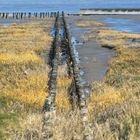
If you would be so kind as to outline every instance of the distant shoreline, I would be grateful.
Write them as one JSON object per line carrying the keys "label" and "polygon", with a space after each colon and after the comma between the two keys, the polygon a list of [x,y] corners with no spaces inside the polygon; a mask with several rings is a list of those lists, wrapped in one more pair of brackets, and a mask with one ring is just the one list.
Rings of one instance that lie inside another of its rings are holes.
{"label": "distant shoreline", "polygon": [[84,15],[109,15],[107,14],[112,15],[123,15],[124,13],[124,15],[128,14],[135,15],[140,14],[140,8],[82,8],[81,7],[80,12],[79,14]]}

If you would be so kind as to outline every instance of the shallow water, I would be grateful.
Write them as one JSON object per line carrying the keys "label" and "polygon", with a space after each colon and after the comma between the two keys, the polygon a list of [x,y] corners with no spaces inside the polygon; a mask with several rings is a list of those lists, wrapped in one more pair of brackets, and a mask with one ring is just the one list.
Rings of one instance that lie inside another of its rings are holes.
{"label": "shallow water", "polygon": [[[102,47],[96,43],[96,40],[92,40],[85,43],[86,42],[82,42],[81,37],[83,35],[87,32],[94,29],[92,27],[80,28],[75,26],[76,22],[79,19],[75,19],[75,17],[72,17],[68,19],[69,27],[69,31],[70,29],[71,34],[76,41],[75,40],[75,45],[77,52],[78,52],[80,61],[81,71],[80,73],[83,79],[83,84],[88,85],[88,84],[92,84],[93,81],[98,80],[102,80],[108,68],[108,62],[114,55],[114,51],[112,50],[107,49]],[[87,17],[83,17],[85,21],[87,18]],[[78,17],[76,18],[80,18],[82,17]],[[79,43],[76,43],[77,42]]]}
{"label": "shallow water", "polygon": [[108,24],[110,28],[121,31],[127,32],[140,33],[140,25],[139,27],[140,23],[133,19],[128,19],[118,18],[108,17],[110,18],[106,18],[106,19],[102,21]]}
{"label": "shallow water", "polygon": [[87,32],[88,32],[95,29],[95,27],[91,28],[93,27],[80,28],[75,26],[76,22],[80,20],[89,21],[95,20],[96,21],[103,22],[107,23],[107,27],[110,28],[122,31],[129,32],[140,33],[140,27],[138,26],[140,22],[140,18],[139,16],[121,15],[114,16],[116,15],[103,15],[99,16],[97,15],[93,15],[95,16],[90,16],[74,17],[70,17],[68,18],[69,28],[72,35],[79,43],[76,44],[76,48],[79,54],[80,62],[81,67],[83,72],[82,73],[83,78],[87,81],[86,82],[92,83],[94,81],[102,80],[108,69],[110,60],[115,56],[115,51],[105,48],[101,47],[96,41],[96,39],[90,40],[87,42],[83,43],[80,37]]}

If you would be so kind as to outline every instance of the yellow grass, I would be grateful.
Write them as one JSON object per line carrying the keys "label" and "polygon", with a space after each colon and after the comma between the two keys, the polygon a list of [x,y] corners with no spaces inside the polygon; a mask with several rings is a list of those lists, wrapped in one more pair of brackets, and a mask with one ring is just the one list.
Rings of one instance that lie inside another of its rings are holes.
{"label": "yellow grass", "polygon": [[[51,38],[48,33],[44,31],[44,28],[46,28],[46,25],[41,25],[41,23],[34,23],[30,24],[23,24],[11,26],[4,28],[3,27],[0,31],[1,35],[0,41],[2,45],[1,44],[0,50],[2,51],[0,54],[0,66],[2,70],[0,74],[2,81],[2,85],[3,89],[1,93],[1,96],[5,96],[13,98],[23,103],[32,104],[30,105],[36,104],[36,106],[43,106],[43,100],[44,102],[46,95],[47,97],[47,86],[48,76],[47,74],[48,70],[47,66],[48,67],[45,63],[44,59],[38,55],[36,50],[43,52],[43,50],[47,50],[50,47],[51,43]],[[3,85],[3,83],[6,83],[6,85]],[[14,44],[13,46],[11,45]]]}
{"label": "yellow grass", "polygon": [[[47,87],[48,80],[49,66],[45,63],[46,57],[49,52],[51,45],[52,38],[49,34],[50,28],[49,22],[47,27],[47,24],[39,22],[33,22],[35,23],[19,24],[15,24],[11,26],[7,27],[0,27],[0,80],[1,78],[0,85],[0,106],[4,101],[4,106],[1,107],[0,112],[0,119],[3,127],[0,126],[0,139],[14,139],[18,137],[22,139],[27,139],[32,137],[37,130],[31,130],[32,126],[41,128],[39,121],[41,121],[41,119],[35,121],[33,120],[34,112],[36,117],[40,117],[42,115],[37,113],[37,111],[42,111],[45,100],[48,95],[48,85]],[[12,118],[13,114],[18,114],[18,117],[13,117]],[[10,120],[12,123],[5,124]]]}
{"label": "yellow grass", "polygon": [[[3,116],[8,113],[18,113],[18,118],[16,123],[8,116],[9,120],[15,124],[8,123],[8,125],[2,124],[3,128],[0,124],[0,139],[1,139],[1,132],[9,135],[4,139],[15,139],[17,138],[25,140],[30,139],[36,139],[38,140],[42,138],[42,116],[41,112],[46,98],[48,95],[48,85],[47,87],[48,80],[49,66],[45,62],[42,54],[43,52],[47,53],[50,46],[50,41],[51,37],[43,30],[47,27],[41,23],[34,23],[30,25],[30,24],[13,25],[12,27],[4,28],[0,31],[0,51],[3,53],[0,53],[0,79],[1,77],[0,86],[1,91],[0,94],[0,121],[3,122]],[[140,133],[140,105],[139,107],[140,99],[140,85],[140,48],[132,48],[120,47],[126,43],[126,38],[139,38],[139,35],[133,34],[121,33],[117,31],[107,31],[104,29],[97,33],[97,39],[107,41],[107,44],[112,45],[112,40],[116,42],[117,57],[113,58],[107,74],[102,82],[94,83],[93,89],[90,97],[88,106],[91,125],[91,131],[95,140],[115,140],[119,139],[134,140],[140,138],[139,131]],[[71,112],[71,104],[69,98],[69,88],[73,80],[67,74],[68,69],[67,66],[59,66],[57,84],[58,88],[57,90],[56,103],[57,111],[53,128],[54,134],[54,139],[58,140],[83,139],[83,129],[81,124],[79,110],[77,109]],[[2,99],[6,96],[6,102]],[[45,39],[47,35],[49,39]]]}
{"label": "yellow grass", "polygon": [[116,105],[120,105],[125,101],[132,95],[130,91],[132,90],[127,89],[128,87],[123,86],[123,87],[118,89],[114,87],[107,85],[103,83],[99,83],[95,84],[94,82],[95,90],[96,91],[93,91],[90,97],[90,101],[88,106],[89,112],[92,116],[91,115],[92,119],[98,114],[96,113],[100,113],[108,109],[109,108],[115,107]]}
{"label": "yellow grass", "polygon": [[70,99],[68,93],[67,89],[61,88],[63,89],[58,89],[55,102],[56,102],[56,104],[58,111],[70,111],[71,107]]}
{"label": "yellow grass", "polygon": [[[126,33],[117,31],[109,29],[99,29],[97,32],[93,31],[93,38],[96,38],[98,42],[103,46],[111,47],[116,49],[117,56],[112,59],[109,69],[103,81],[101,82],[94,83],[93,91],[90,98],[88,107],[90,115],[91,121],[95,122],[92,130],[95,140],[101,139],[103,140],[107,139],[111,140],[122,139],[126,139],[131,140],[140,138],[139,131],[140,133],[140,117],[139,112],[140,108],[139,104],[140,102],[139,98],[140,88],[140,52],[140,47],[128,47],[128,39],[140,39],[140,34]],[[92,33],[89,38],[92,39]]]}
{"label": "yellow grass", "polygon": [[99,110],[99,107],[102,111],[106,108],[113,105],[120,103],[122,103],[123,100],[124,102],[124,96],[123,94],[121,95],[120,91],[119,91],[112,87],[107,86],[105,87],[104,87],[103,91],[99,91],[102,93],[97,92],[99,93],[95,93],[93,92],[91,96],[90,104],[91,104],[90,106],[95,109],[95,108],[97,105]]}
{"label": "yellow grass", "polygon": [[16,64],[27,64],[31,63],[42,64],[43,62],[43,60],[33,52],[25,52],[24,54],[24,52],[19,54],[11,53],[0,53],[0,64],[5,64],[9,65]]}
{"label": "yellow grass", "polygon": [[52,37],[48,34],[50,33],[43,31],[49,28],[44,24],[42,24],[38,22],[37,23],[23,24],[12,26],[11,26],[4,28],[1,27],[0,32],[0,45],[1,51],[10,51],[14,49],[16,51],[27,51],[25,50],[37,51],[48,50],[46,49],[50,48],[50,43],[52,39]]}
{"label": "yellow grass", "polygon": [[140,110],[140,105],[139,107],[140,99],[139,101],[140,93],[140,71],[140,62],[139,53],[140,48],[126,48],[118,47],[117,50],[117,57],[115,57],[112,61],[110,65],[110,67],[104,80],[105,81],[94,83],[94,88],[90,98],[90,101],[88,107],[90,115],[91,121],[95,123],[93,124],[95,125],[92,129],[94,139],[96,140],[100,139],[104,140],[107,139],[111,140],[122,139],[126,139],[131,140],[140,138],[139,131],[140,133]]}
{"label": "yellow grass", "polygon": [[92,21],[80,21],[75,25],[78,27],[86,27],[99,26],[104,26],[105,24],[100,22]]}
{"label": "yellow grass", "polygon": [[136,39],[140,39],[140,35],[138,34],[132,33],[128,33],[114,30],[105,28],[103,28],[96,31],[97,32],[93,31],[92,33],[90,33],[92,35],[89,35],[91,39],[93,37],[91,36],[95,37],[92,34],[93,33],[96,34],[94,33],[98,34],[96,36],[97,41],[104,47],[110,48],[114,48],[118,47],[123,46],[129,47],[129,44],[132,48],[132,46],[136,46],[133,42],[132,40]]}
{"label": "yellow grass", "polygon": [[48,95],[48,93],[46,83],[45,81],[48,81],[48,77],[47,74],[35,73],[34,73],[27,76],[24,78],[16,81],[15,85],[17,86],[14,88],[9,86],[4,88],[3,89],[2,93],[0,93],[0,96],[3,97],[8,97],[25,104],[26,105],[33,106],[41,109],[43,107],[45,99]]}
{"label": "yellow grass", "polygon": [[59,88],[64,87],[69,87],[69,86],[71,83],[71,79],[67,77],[62,77],[58,78],[57,84]]}
{"label": "yellow grass", "polygon": [[100,42],[101,45],[105,47],[106,46],[110,47],[108,46],[113,47],[123,45],[127,44],[125,43],[127,42],[123,39],[112,39],[114,40],[101,39]]}
{"label": "yellow grass", "polygon": [[111,37],[115,37],[115,39],[120,38],[134,38],[139,39],[140,37],[140,35],[139,34],[131,33],[123,32],[110,29],[106,28],[98,30],[99,36],[101,38],[107,37],[106,38],[110,36]]}
{"label": "yellow grass", "polygon": [[[139,64],[140,60],[139,56],[140,54],[139,52],[140,48],[138,47],[139,48],[133,47],[135,48],[118,47],[117,49],[118,55],[118,57],[113,60],[111,64],[111,70],[110,68],[106,76],[106,81],[115,86],[121,86],[124,82],[125,84],[125,80],[128,81],[129,81],[130,79],[131,83],[133,83],[134,79],[139,79],[140,75],[140,69]],[[117,80],[114,80],[115,79]]]}
{"label": "yellow grass", "polygon": [[72,80],[68,75],[67,70],[68,72],[68,68],[67,65],[63,65],[65,66],[59,66],[58,69],[58,73],[57,84],[57,88],[56,101],[56,105],[58,110],[61,111],[70,111],[71,107],[70,99],[69,90],[69,89],[71,85]]}

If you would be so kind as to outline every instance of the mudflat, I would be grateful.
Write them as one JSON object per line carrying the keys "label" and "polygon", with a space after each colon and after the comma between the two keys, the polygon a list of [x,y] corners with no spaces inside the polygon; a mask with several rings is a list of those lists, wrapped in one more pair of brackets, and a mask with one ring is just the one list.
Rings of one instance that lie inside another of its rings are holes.
{"label": "mudflat", "polygon": [[[101,47],[101,46],[94,38],[84,41],[83,40],[84,37],[87,37],[87,34],[90,34],[90,31],[96,30],[99,28],[112,28],[110,23],[106,23],[105,21],[107,18],[118,19],[131,20],[137,23],[138,25],[140,22],[140,16],[138,15],[94,15],[90,16],[71,16],[67,17],[68,22],[71,34],[72,37],[76,39],[74,40],[77,42],[76,46],[79,56],[81,68],[83,76],[84,79],[91,84],[92,82],[102,80],[104,77],[108,69],[109,65],[109,63],[111,60],[115,55],[115,50],[113,50],[106,48]],[[77,27],[76,24],[80,21],[85,21],[85,22],[89,21],[93,21],[105,23],[106,24],[102,27],[95,26],[89,27]],[[127,23],[125,23],[126,25],[124,26],[127,26]],[[130,28],[134,28],[132,27],[127,27]]]}

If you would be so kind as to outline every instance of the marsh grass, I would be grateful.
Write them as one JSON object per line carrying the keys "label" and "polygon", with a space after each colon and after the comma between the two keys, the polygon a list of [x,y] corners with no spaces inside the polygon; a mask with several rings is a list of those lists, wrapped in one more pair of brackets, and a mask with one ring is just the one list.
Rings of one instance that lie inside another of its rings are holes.
{"label": "marsh grass", "polygon": [[61,65],[58,67],[58,71],[57,84],[57,89],[56,100],[56,104],[57,108],[60,112],[65,110],[66,111],[70,111],[71,107],[70,98],[69,91],[70,85],[71,87],[72,78],[69,77],[68,72],[68,67],[65,63],[65,65]]}
{"label": "marsh grass", "polygon": [[100,22],[94,21],[80,21],[75,25],[78,27],[94,27],[101,26],[105,26],[105,24]]}
{"label": "marsh grass", "polygon": [[44,50],[46,50],[50,48],[50,44],[47,42],[50,42],[52,38],[48,35],[50,34],[44,31],[47,30],[48,30],[50,25],[48,21],[48,26],[47,27],[45,23],[43,24],[39,22],[32,22],[34,23],[29,23],[17,25],[6,27],[7,28],[1,27],[0,31],[1,43],[0,41],[1,48],[1,52],[9,52],[13,51],[16,52],[20,52],[24,51],[25,52],[30,50],[31,51],[40,52]]}
{"label": "marsh grass", "polygon": [[107,46],[112,46],[112,42],[117,45],[113,46],[113,48],[116,49],[116,57],[113,58],[110,64],[110,67],[103,81],[101,82],[94,83],[94,88],[90,98],[89,107],[89,112],[91,117],[95,124],[93,128],[94,139],[102,139],[100,140],[109,139],[109,140],[124,139],[131,140],[140,138],[139,131],[140,133],[140,120],[139,116],[140,104],[140,85],[139,87],[140,82],[139,78],[140,74],[140,58],[139,60],[140,52],[140,47],[129,47],[125,44],[128,38],[139,38],[139,35],[135,34],[132,34],[109,30],[105,29],[107,30],[102,30],[97,34],[97,38],[100,44],[103,40],[103,45],[107,41]]}
{"label": "marsh grass", "polygon": [[[50,70],[49,66],[45,63],[48,57],[41,54],[44,53],[48,54],[50,47],[50,42],[51,38],[46,30],[46,24],[38,23],[28,24],[12,25],[11,27],[5,28],[1,27],[0,40],[0,76],[1,80],[0,87],[1,90],[0,95],[0,139],[5,140],[5,139],[30,140],[42,140],[42,109],[47,95],[48,97],[48,89],[47,84],[49,79],[48,74]],[[108,41],[110,38],[110,42],[105,43],[110,46],[113,41],[119,42],[115,47],[117,55],[111,60],[110,67],[103,81],[94,83],[91,95],[89,99],[88,107],[91,126],[91,131],[95,140],[136,140],[140,139],[140,65],[140,47],[127,48],[125,42],[127,38],[139,38],[139,35],[135,35],[113,31],[110,34],[110,30],[106,31],[108,29],[102,29],[102,31],[96,33],[98,41],[104,40]],[[56,105],[57,109],[52,128],[54,133],[54,139],[59,140],[67,140],[74,139],[79,140],[83,139],[83,129],[80,117],[79,109],[76,107],[72,111],[70,99],[69,88],[72,82],[72,80],[67,73],[68,69],[67,65],[59,66],[57,84],[58,87],[56,99]],[[121,47],[125,45],[125,47]]]}
{"label": "marsh grass", "polygon": [[[37,22],[38,23],[18,24],[20,25],[15,24],[6,28],[1,27],[0,52],[0,67],[1,69],[0,74],[1,80],[0,87],[1,89],[0,96],[2,104],[1,106],[0,115],[1,122],[3,122],[0,128],[0,135],[1,139],[24,139],[22,140],[32,139],[37,140],[42,138],[42,122],[43,112],[42,112],[44,104],[46,98],[49,94],[48,89],[48,85],[50,68],[47,62],[52,39],[49,34],[50,29],[44,24]],[[56,105],[59,113],[65,112],[69,112],[71,108],[68,92],[69,88],[71,84],[71,79],[67,73],[68,69],[66,65],[62,66],[59,66],[57,83],[58,85],[58,89],[56,99]],[[62,120],[60,124],[62,126]],[[8,105],[3,105],[6,103]]]}
{"label": "marsh grass", "polygon": [[[93,31],[93,33],[97,33],[97,38],[96,38],[99,43],[104,47],[109,48],[114,48],[115,50],[115,47],[123,46],[130,47],[137,46],[135,47],[140,46],[140,44],[138,43],[135,44],[135,41],[140,39],[140,35],[139,34],[131,33],[123,32],[110,29],[106,28],[103,28],[96,31]],[[92,39],[92,34],[91,37]]]}
{"label": "marsh grass", "polygon": [[103,47],[109,48],[111,49],[115,49],[117,55],[111,60],[109,68],[103,81],[99,82],[93,82],[93,88],[92,93],[89,99],[89,103],[88,105],[90,120],[92,124],[91,131],[92,129],[94,140],[117,140],[119,139],[124,140],[132,140],[136,139],[136,140],[140,139],[140,114],[139,116],[140,110],[140,77],[140,58],[139,60],[140,52],[140,43],[135,44],[135,40],[139,40],[140,36],[139,34],[137,34],[122,32],[106,28],[99,28],[89,32],[82,38],[86,41],[94,39]]}
{"label": "marsh grass", "polygon": [[[32,22],[34,23],[15,24],[11,26],[7,27],[0,27],[0,79],[1,77],[0,86],[0,102],[1,100],[0,107],[1,105],[0,114],[0,119],[1,123],[0,130],[0,136],[2,140],[7,139],[28,139],[37,138],[41,137],[38,132],[36,137],[36,132],[40,130],[36,127],[41,127],[40,123],[41,119],[41,113],[45,100],[48,95],[48,89],[47,84],[48,80],[49,66],[45,62],[48,57],[47,55],[49,51],[51,44],[52,39],[49,34],[50,25],[46,26],[46,24],[41,22]],[[46,56],[41,56],[42,52],[46,52]],[[38,119],[36,118],[38,115]]]}
{"label": "marsh grass", "polygon": [[106,38],[110,37],[116,39],[116,38],[121,39],[119,38],[124,39],[129,39],[127,38],[131,39],[134,38],[139,39],[140,37],[140,35],[138,34],[133,33],[123,32],[111,29],[105,28],[100,29],[98,30],[99,36],[99,37],[103,38],[106,37]]}

